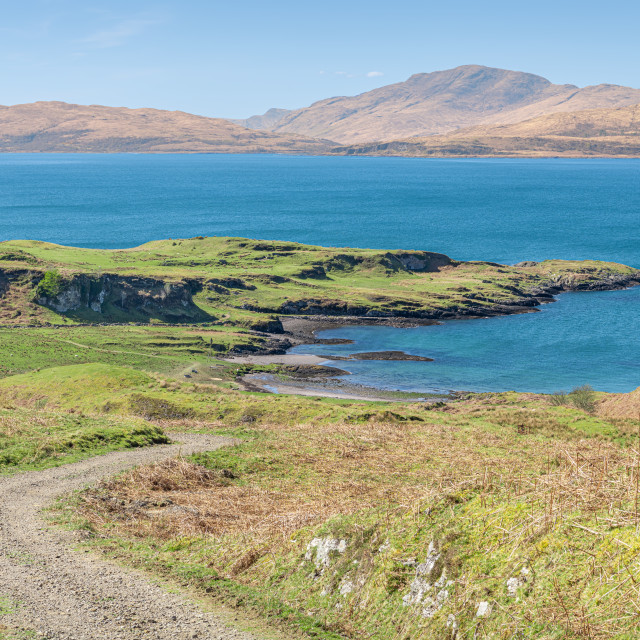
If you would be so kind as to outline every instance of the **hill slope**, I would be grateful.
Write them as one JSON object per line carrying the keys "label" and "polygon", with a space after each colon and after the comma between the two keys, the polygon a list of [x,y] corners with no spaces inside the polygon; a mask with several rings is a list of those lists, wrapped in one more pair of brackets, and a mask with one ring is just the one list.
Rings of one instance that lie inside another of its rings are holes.
{"label": "hill slope", "polygon": [[640,156],[640,104],[616,109],[593,109],[576,112],[549,114],[514,124],[482,126],[463,129],[443,135],[395,140],[379,143],[343,146],[334,151],[338,153],[352,155],[433,156],[526,156],[530,157],[556,155],[572,157],[599,156]]}
{"label": "hill slope", "polygon": [[37,102],[29,104],[0,107],[0,152],[151,152],[276,153],[318,153],[327,149],[327,142],[307,138],[294,134],[280,134],[264,131],[252,131],[224,119],[203,117],[177,111],[173,112],[153,109],[130,109],[94,105],[88,106],[69,104],[62,102]]}
{"label": "hill slope", "polygon": [[335,97],[317,102],[309,107],[293,111],[280,120],[273,128],[275,132],[326,138],[346,143],[356,143],[441,134],[457,129],[481,124],[518,122],[549,113],[578,111],[586,109],[620,107],[640,103],[640,90],[613,85],[600,85],[582,88],[571,85],[556,85],[537,75],[473,65],[468,65],[449,70],[413,75],[407,81],[386,86],[352,97]]}
{"label": "hill slope", "polygon": [[268,111],[261,115],[255,115],[245,119],[232,119],[230,121],[243,127],[256,130],[271,130],[278,124],[292,111],[289,109],[271,108]]}

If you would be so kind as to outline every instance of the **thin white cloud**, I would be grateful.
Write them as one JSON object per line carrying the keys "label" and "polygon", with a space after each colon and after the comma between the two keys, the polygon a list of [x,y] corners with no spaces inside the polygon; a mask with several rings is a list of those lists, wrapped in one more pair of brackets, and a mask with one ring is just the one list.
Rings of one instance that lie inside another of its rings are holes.
{"label": "thin white cloud", "polygon": [[129,39],[138,35],[149,27],[160,23],[162,21],[157,18],[135,18],[123,20],[111,28],[98,31],[78,41],[96,48],[109,48],[121,46]]}
{"label": "thin white cloud", "polygon": [[384,75],[384,73],[379,71],[371,71],[367,73],[366,76],[370,78],[380,77]]}

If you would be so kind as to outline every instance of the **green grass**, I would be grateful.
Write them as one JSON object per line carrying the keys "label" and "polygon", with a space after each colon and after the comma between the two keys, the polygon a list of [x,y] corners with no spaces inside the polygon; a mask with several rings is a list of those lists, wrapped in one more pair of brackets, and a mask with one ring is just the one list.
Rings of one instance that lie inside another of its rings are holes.
{"label": "green grass", "polygon": [[[37,406],[65,410],[77,408],[85,412],[109,415],[128,415],[161,420],[191,419],[175,426],[176,429],[197,430],[216,428],[222,433],[236,432],[247,426],[267,424],[293,424],[312,420],[323,424],[342,421],[357,423],[388,420],[427,420],[423,403],[401,403],[378,401],[355,401],[342,399],[242,392],[232,388],[235,376],[246,370],[227,364],[211,365],[207,362],[192,362],[187,369],[194,378],[185,380],[183,375],[152,374],[125,367],[101,363],[76,364],[50,368],[0,379],[0,403],[31,407]],[[194,367],[199,374],[191,373]]]}
{"label": "green grass", "polygon": [[[193,287],[195,307],[189,311],[173,310],[203,318],[208,315],[238,325],[263,320],[276,313],[314,313],[325,311],[331,314],[360,315],[371,313],[400,316],[464,313],[470,308],[488,309],[495,305],[513,302],[535,288],[560,282],[571,285],[601,280],[611,275],[631,275],[636,270],[618,264],[592,261],[546,261],[532,266],[518,267],[480,262],[458,262],[441,255],[414,251],[383,251],[360,249],[336,249],[282,242],[257,241],[238,238],[196,238],[185,240],[167,240],[152,242],[132,249],[111,251],[65,247],[32,241],[14,241],[2,243],[0,267],[14,269],[20,266],[49,278],[42,286],[61,291],[75,274],[84,274],[95,282],[105,273],[127,276],[152,276],[165,283],[184,282],[199,283]],[[105,301],[105,316],[87,309],[70,314],[77,319],[85,318],[95,322],[107,316],[112,320],[143,319],[149,313],[143,309],[123,309],[118,298]],[[408,260],[421,261],[423,270],[412,270],[406,266]]]}
{"label": "green grass", "polygon": [[225,353],[232,347],[251,342],[254,338],[242,329],[234,329],[227,327],[173,327],[131,326],[50,327],[24,328],[0,328],[0,350],[3,354],[0,370],[0,377],[55,366],[97,362],[117,366],[127,366],[146,371],[161,372],[177,371],[193,361],[215,359],[216,355]]}
{"label": "green grass", "polygon": [[159,428],[136,419],[109,418],[14,407],[0,410],[0,475],[11,474],[27,470],[40,469],[77,461],[95,455],[111,451],[168,442],[167,438]]}
{"label": "green grass", "polygon": [[[235,379],[247,369],[215,358],[238,346],[264,346],[264,338],[246,330],[284,312],[406,315],[457,314],[515,301],[537,288],[555,284],[572,287],[635,271],[614,263],[549,261],[526,267],[458,262],[427,253],[327,248],[235,238],[198,238],[153,242],[130,250],[98,251],[27,241],[0,243],[0,268],[15,276],[0,305],[0,325],[51,322],[59,325],[0,328],[0,474],[61,464],[111,450],[167,441],[159,427],[237,436],[241,445],[130,471],[62,504],[57,519],[86,528],[105,552],[290,624],[308,637],[394,639],[450,637],[449,616],[455,616],[460,637],[631,639],[639,625],[636,584],[640,579],[640,556],[637,442],[638,422],[626,419],[608,420],[596,414],[598,396],[590,393],[582,408],[533,394],[478,394],[446,404],[372,402],[239,392]],[[181,281],[193,289],[195,307],[185,317],[209,317],[211,322],[186,326],[157,323],[163,312],[146,318],[144,308],[128,309],[114,299],[105,302],[106,315],[85,309],[64,316],[33,302],[38,279],[49,272],[40,290],[53,295],[80,273],[95,285],[103,275],[153,277],[168,285]],[[423,606],[402,604],[416,576],[415,562],[425,562],[432,542],[440,555],[428,583],[441,579],[448,594],[431,618],[420,615]],[[308,543],[319,536],[347,540],[346,551],[332,554],[330,568],[321,571],[307,556]],[[525,567],[532,577],[512,599],[504,584]],[[143,319],[144,325],[79,326],[78,321]],[[492,616],[478,619],[476,609],[480,601],[492,604]],[[428,268],[414,272],[402,264],[408,260],[423,260]],[[122,518],[119,505],[137,511]]]}

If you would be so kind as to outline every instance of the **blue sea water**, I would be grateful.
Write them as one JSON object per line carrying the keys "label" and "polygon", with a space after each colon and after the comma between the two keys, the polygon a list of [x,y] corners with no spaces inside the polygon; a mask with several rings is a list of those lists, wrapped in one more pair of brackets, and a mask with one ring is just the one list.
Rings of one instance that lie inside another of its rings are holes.
{"label": "blue sea water", "polygon": [[[232,235],[337,246],[422,249],[442,252],[458,259],[479,259],[509,263],[550,258],[611,260],[640,267],[640,160],[498,159],[426,159],[241,155],[36,154],[0,154],[0,240],[27,238],[94,248],[124,248],[158,238],[203,235]],[[556,303],[542,307],[541,313],[492,319],[449,322],[441,326],[406,329],[351,327],[330,334],[356,340],[352,347],[332,348],[332,353],[396,349],[434,357],[436,362],[348,362],[353,381],[385,387],[417,390],[448,389],[550,391],[586,383],[607,391],[628,391],[640,385],[639,288],[627,291],[562,295]]]}

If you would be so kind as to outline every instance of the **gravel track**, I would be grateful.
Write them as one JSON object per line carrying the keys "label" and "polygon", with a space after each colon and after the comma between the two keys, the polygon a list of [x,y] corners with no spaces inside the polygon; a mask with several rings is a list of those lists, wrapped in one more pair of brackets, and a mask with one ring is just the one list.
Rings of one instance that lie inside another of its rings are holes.
{"label": "gravel track", "polygon": [[70,548],[76,539],[72,533],[48,528],[38,513],[59,496],[84,487],[132,466],[153,462],[182,453],[186,455],[233,444],[233,439],[212,436],[173,434],[177,443],[112,453],[69,465],[0,479],[0,595],[19,603],[15,612],[2,617],[2,623],[10,627],[33,630],[42,638],[54,640],[134,640],[142,639],[181,640],[189,638],[225,640],[257,640],[257,636],[228,627],[219,616],[203,611],[184,597],[169,592],[140,573],[122,568],[94,554]]}

